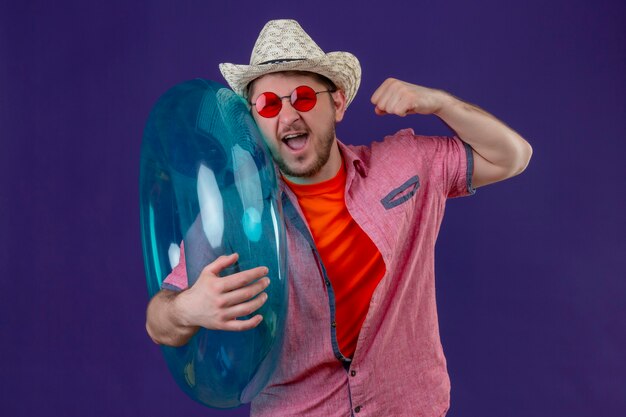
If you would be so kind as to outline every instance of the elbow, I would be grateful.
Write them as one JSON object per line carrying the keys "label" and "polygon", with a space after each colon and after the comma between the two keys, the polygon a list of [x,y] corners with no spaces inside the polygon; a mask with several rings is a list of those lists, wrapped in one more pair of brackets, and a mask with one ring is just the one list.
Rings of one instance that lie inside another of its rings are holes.
{"label": "elbow", "polygon": [[165,344],[163,339],[157,334],[151,325],[149,318],[146,322],[145,328],[148,335],[153,342],[158,345],[162,345]]}
{"label": "elbow", "polygon": [[518,175],[525,171],[529,164],[533,153],[532,147],[528,142],[518,135],[517,134],[514,142],[514,147],[510,149],[509,158],[509,162],[506,164],[507,168],[506,178],[510,178]]}
{"label": "elbow", "polygon": [[151,328],[149,321],[146,321],[146,330],[148,335],[153,342],[158,345],[163,345],[171,347],[181,347],[188,343],[188,338],[181,334],[177,334],[176,332],[170,333],[158,332]]}
{"label": "elbow", "polygon": [[472,180],[473,187],[476,188],[486,185],[505,180],[521,174],[528,166],[533,153],[533,150],[530,144],[517,135],[509,142],[509,147],[499,153],[499,160],[496,162],[492,162],[474,150],[474,168]]}
{"label": "elbow", "polygon": [[530,162],[533,152],[532,146],[526,141],[523,139],[520,148],[518,152],[518,162],[516,171],[514,175],[521,174],[528,166]]}
{"label": "elbow", "polygon": [[522,139],[517,145],[515,149],[509,154],[509,162],[501,165],[502,170],[500,179],[498,181],[514,177],[525,171],[529,164],[532,156],[533,150],[529,143]]}

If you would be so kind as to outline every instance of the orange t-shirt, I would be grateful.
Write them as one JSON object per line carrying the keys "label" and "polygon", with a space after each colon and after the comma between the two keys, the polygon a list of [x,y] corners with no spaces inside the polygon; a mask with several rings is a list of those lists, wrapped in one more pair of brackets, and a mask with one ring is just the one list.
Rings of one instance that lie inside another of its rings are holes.
{"label": "orange t-shirt", "polygon": [[338,173],[334,178],[317,184],[301,185],[285,180],[296,196],[313,236],[314,241],[334,290],[336,311],[335,318],[335,328],[339,347],[344,357],[353,357],[359,333],[366,316],[371,298],[375,289],[385,272],[385,265],[379,250],[354,220],[347,209],[344,197],[346,178],[346,173],[343,163]]}

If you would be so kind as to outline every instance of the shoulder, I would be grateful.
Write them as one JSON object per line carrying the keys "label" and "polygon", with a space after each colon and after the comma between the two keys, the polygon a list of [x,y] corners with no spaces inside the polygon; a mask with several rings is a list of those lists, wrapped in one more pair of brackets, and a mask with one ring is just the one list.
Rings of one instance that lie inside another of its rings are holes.
{"label": "shoulder", "polygon": [[457,137],[433,136],[424,136],[415,134],[412,128],[407,128],[390,135],[385,136],[382,141],[375,141],[367,145],[345,145],[356,157],[368,165],[378,162],[390,162],[395,161],[399,163],[405,162],[410,163],[430,161],[438,155],[442,155],[448,153],[451,148],[462,147],[462,143]]}

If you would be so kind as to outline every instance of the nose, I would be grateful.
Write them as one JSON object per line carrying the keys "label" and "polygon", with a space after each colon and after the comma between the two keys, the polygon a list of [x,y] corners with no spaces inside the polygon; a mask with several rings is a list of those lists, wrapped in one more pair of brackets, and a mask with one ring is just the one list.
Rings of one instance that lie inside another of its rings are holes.
{"label": "nose", "polygon": [[292,124],[299,119],[300,119],[300,115],[298,111],[292,106],[290,101],[288,97],[284,98],[283,97],[282,106],[278,116],[280,123],[288,126]]}

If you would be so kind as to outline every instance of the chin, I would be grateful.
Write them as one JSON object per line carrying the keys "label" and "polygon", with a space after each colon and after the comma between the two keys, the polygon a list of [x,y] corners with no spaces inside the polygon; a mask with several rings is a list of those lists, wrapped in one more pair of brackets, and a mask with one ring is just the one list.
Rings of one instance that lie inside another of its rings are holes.
{"label": "chin", "polygon": [[306,166],[299,165],[294,167],[293,165],[288,165],[284,164],[279,164],[280,170],[286,175],[293,177],[301,178],[305,178],[312,177],[319,173],[321,168],[315,164],[310,164]]}

